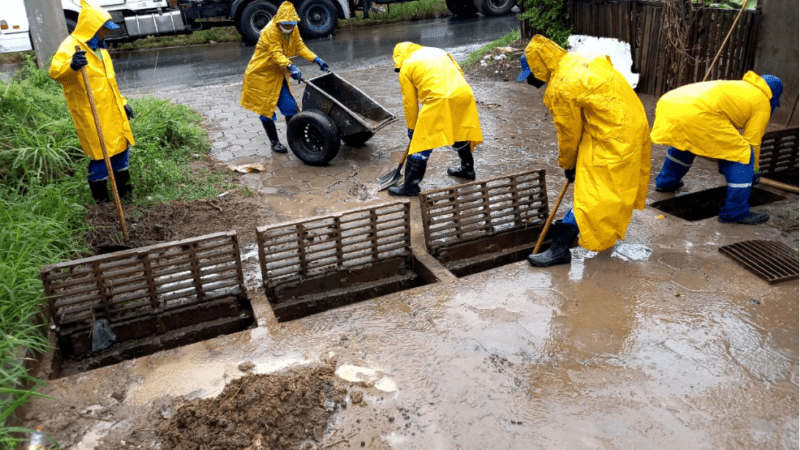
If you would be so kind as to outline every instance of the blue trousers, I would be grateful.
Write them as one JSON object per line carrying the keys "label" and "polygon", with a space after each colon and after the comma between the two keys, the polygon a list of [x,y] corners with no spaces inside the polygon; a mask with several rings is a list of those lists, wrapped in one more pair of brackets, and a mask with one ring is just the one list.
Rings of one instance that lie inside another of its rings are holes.
{"label": "blue trousers", "polygon": [[[99,160],[90,160],[88,174],[88,181],[99,181],[108,179],[108,174],[104,159]],[[114,172],[124,171],[129,169],[129,148],[123,152],[110,157],[111,166]]]}
{"label": "blue trousers", "polygon": [[[291,117],[297,114],[297,104],[290,91],[287,83],[284,77],[283,82],[277,103],[277,107],[285,117]],[[260,116],[260,121],[274,121],[278,118],[275,112],[271,118],[264,116]]]}
{"label": "blue trousers", "polygon": [[[726,198],[719,216],[721,220],[728,222],[736,222],[748,216],[750,207],[749,201],[754,175],[754,155],[752,149],[749,164],[744,164],[733,161],[719,160],[719,171],[725,176],[727,184]],[[696,155],[689,152],[670,147],[661,170],[656,179],[656,186],[660,188],[669,188],[678,184],[691,167]]]}
{"label": "blue trousers", "polygon": [[[420,152],[409,155],[410,158],[423,160],[427,161],[429,158],[432,150],[427,150]],[[469,146],[469,141],[457,141],[452,146],[453,150],[457,152],[465,146]]]}

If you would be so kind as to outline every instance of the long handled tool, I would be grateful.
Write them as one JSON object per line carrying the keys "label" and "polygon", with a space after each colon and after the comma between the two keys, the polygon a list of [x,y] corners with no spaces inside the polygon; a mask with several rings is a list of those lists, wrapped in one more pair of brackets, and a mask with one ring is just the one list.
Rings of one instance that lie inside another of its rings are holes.
{"label": "long handled tool", "polygon": [[402,173],[401,171],[409,152],[410,148],[411,142],[409,142],[406,149],[404,154],[400,161],[399,165],[395,169],[388,173],[378,178],[378,182],[380,185],[379,191],[387,188],[393,185],[397,182],[402,178]]}
{"label": "long handled tool", "polygon": [[796,186],[761,177],[759,183],[768,186],[773,187],[784,190],[789,192],[798,193],[800,189]]}
{"label": "long handled tool", "polygon": [[565,180],[555,204],[552,209],[548,218],[544,225],[532,254],[537,254],[552,221],[557,212],[558,209],[569,186],[570,182],[569,180]]}
{"label": "long handled tool", "polygon": [[[112,167],[108,153],[96,106],[86,68],[85,66],[81,68],[82,76],[91,108],[102,151],[107,171],[113,194],[113,197],[120,220],[123,233],[124,241],[128,241],[129,237],[120,199],[115,180]],[[74,50],[81,51],[80,46],[76,45]]]}

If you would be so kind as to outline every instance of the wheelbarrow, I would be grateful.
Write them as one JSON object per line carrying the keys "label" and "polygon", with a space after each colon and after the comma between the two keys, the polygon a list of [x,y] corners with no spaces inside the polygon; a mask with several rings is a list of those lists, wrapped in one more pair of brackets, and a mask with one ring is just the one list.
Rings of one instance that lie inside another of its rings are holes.
{"label": "wheelbarrow", "polygon": [[351,146],[362,146],[379,130],[397,120],[395,116],[360,90],[333,72],[328,73],[305,81],[306,86],[302,101],[302,111],[292,118],[287,127],[287,138],[290,148],[297,158],[309,165],[324,166],[338,154],[342,141]]}

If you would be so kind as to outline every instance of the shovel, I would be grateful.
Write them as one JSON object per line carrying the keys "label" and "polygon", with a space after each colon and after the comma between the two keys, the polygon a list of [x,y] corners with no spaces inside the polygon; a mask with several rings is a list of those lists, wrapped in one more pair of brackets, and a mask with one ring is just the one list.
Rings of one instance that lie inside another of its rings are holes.
{"label": "shovel", "polygon": [[409,142],[406,149],[404,154],[399,164],[395,169],[388,173],[378,178],[378,182],[380,185],[379,191],[383,190],[393,185],[399,181],[402,177],[402,173],[401,171],[407,157],[410,147],[411,142]]}
{"label": "shovel", "polygon": [[[87,72],[86,67],[81,67],[81,72],[92,112],[102,151],[110,183],[112,188],[113,196],[117,211],[120,218],[121,226],[125,243],[130,240],[118,192],[115,181],[112,167],[106,146],[97,110]],[[81,51],[80,46],[76,45],[74,51]]]}
{"label": "shovel", "polygon": [[570,182],[569,180],[565,180],[555,204],[548,217],[541,232],[532,254],[537,254],[552,221],[556,213],[569,186]]}

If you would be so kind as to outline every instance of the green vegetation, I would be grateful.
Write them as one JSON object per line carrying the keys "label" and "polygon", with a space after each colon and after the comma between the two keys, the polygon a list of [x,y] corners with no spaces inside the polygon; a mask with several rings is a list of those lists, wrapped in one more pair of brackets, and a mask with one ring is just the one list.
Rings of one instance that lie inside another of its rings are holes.
{"label": "green vegetation", "polygon": [[527,20],[532,28],[538,33],[547,37],[565,48],[568,46],[568,38],[571,34],[571,29],[567,25],[567,21],[568,17],[565,13],[565,0],[523,0],[523,12],[517,16],[521,20]]}
{"label": "green vegetation", "polygon": [[479,62],[485,54],[493,51],[495,47],[502,47],[507,46],[511,43],[518,41],[522,36],[519,29],[514,31],[491,42],[483,46],[478,50],[469,54],[467,58],[460,63],[462,69],[468,68]]}
{"label": "green vegetation", "polygon": [[232,25],[227,27],[218,27],[196,31],[190,34],[158,36],[152,36],[125,43],[111,43],[111,49],[122,50],[130,50],[160,48],[180,46],[202,45],[226,42],[241,42],[242,37]]}
{"label": "green vegetation", "polygon": [[355,17],[347,20],[339,20],[338,25],[339,28],[370,26],[381,24],[434,18],[447,16],[451,14],[446,5],[445,0],[418,0],[404,3],[380,5],[386,11],[378,13],[371,11],[368,19],[364,19],[362,10],[355,12]]}
{"label": "green vegetation", "polygon": [[[86,183],[88,160],[83,154],[60,85],[49,78],[46,70],[38,70],[34,61],[26,55],[21,69],[10,82],[0,81],[0,255],[0,277],[3,281],[0,291],[0,437],[0,448],[14,448],[21,429],[5,426],[7,420],[19,406],[27,401],[40,381],[29,376],[20,358],[26,349],[38,354],[48,348],[42,313],[45,301],[39,274],[41,266],[86,255],[90,250],[84,236],[87,229],[85,206],[93,202]],[[184,106],[149,97],[129,100],[136,114],[131,123],[137,145],[131,153],[131,169],[135,203],[142,205],[158,201],[187,200],[212,196],[231,187],[218,175],[205,178],[191,175],[188,162],[195,153],[204,153],[208,148],[206,133],[199,125],[200,115]]]}

